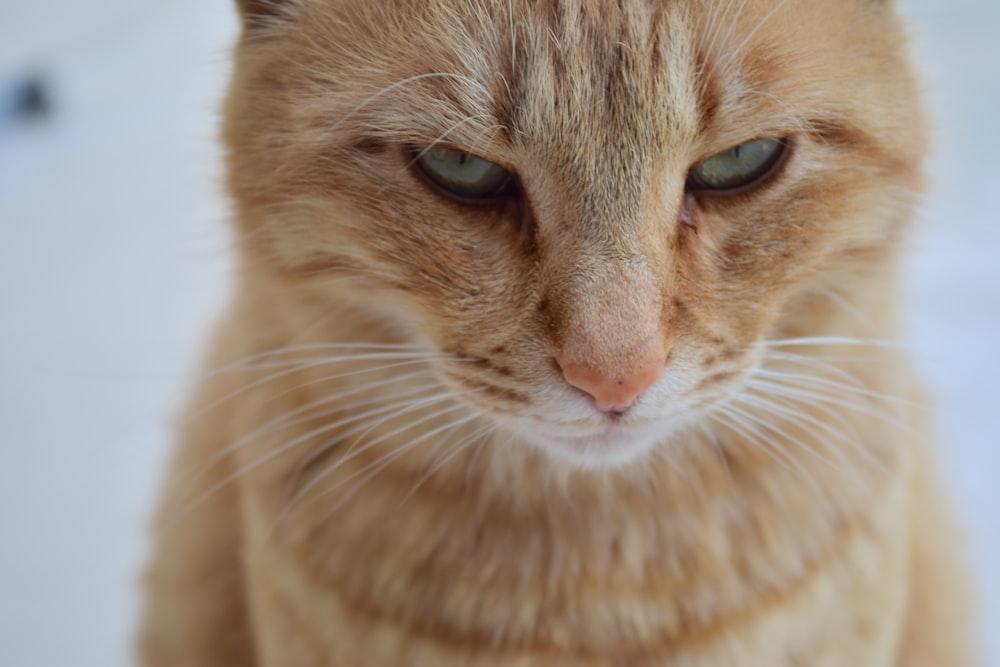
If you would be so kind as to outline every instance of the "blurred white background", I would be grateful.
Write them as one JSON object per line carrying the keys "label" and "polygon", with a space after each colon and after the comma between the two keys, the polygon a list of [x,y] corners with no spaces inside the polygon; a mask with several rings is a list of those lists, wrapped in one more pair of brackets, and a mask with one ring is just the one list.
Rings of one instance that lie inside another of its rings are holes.
{"label": "blurred white background", "polygon": [[[215,136],[218,106],[237,23],[227,0],[33,0],[0,2],[0,340],[0,667],[116,667],[130,664],[128,640],[137,611],[135,577],[145,549],[144,529],[170,433],[169,420],[194,372],[206,329],[226,298],[230,261]],[[1000,4],[982,0],[900,0],[910,19],[937,121],[933,185],[911,256],[912,346],[939,404],[942,443],[941,464],[970,530],[970,563],[978,570],[984,611],[982,634],[994,667],[1000,667],[1000,427],[998,332],[1000,325],[1000,217],[995,199],[1000,176],[998,110],[1000,103]],[[46,82],[45,93],[18,100],[17,86],[32,76]]]}

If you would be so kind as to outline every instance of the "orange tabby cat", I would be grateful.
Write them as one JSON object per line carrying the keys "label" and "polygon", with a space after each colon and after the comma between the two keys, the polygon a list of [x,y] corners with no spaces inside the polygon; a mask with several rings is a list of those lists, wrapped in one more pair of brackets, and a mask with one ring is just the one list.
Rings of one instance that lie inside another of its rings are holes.
{"label": "orange tabby cat", "polygon": [[224,124],[242,267],[238,297],[218,335],[208,375],[193,404],[161,508],[140,655],[145,666],[527,667],[964,666],[973,664],[948,519],[935,489],[919,392],[899,348],[899,256],[920,185],[926,132],[899,20],[890,0],[241,0],[244,28]]}

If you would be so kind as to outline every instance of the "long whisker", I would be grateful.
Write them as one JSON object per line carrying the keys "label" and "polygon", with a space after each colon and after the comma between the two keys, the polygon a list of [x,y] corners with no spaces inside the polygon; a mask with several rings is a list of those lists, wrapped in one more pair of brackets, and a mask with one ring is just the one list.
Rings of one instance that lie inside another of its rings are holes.
{"label": "long whisker", "polygon": [[[720,41],[722,45],[728,44],[738,24],[740,18],[748,3],[748,0],[743,0],[731,17],[726,17],[729,21],[725,34]],[[719,35],[713,35],[711,45],[713,49],[717,48],[716,37]],[[723,4],[731,4],[722,0]],[[718,34],[721,34],[721,26]]]}
{"label": "long whisker", "polygon": [[477,89],[484,98],[488,99],[490,94],[483,84],[470,76],[446,72],[432,72],[414,75],[400,80],[381,89],[358,104],[331,127],[331,132],[337,129],[360,111],[381,97],[403,86],[423,80],[439,78],[452,79]]}
{"label": "long whisker", "polygon": [[379,407],[326,426],[314,433],[313,437],[339,429],[343,426],[351,424],[349,428],[339,433],[337,438],[326,443],[315,449],[300,461],[294,473],[290,477],[290,481],[299,478],[302,471],[308,468],[317,460],[327,454],[331,447],[335,447],[350,439],[352,443],[346,448],[344,460],[353,455],[354,448],[369,433],[380,425],[421,409],[444,401],[452,396],[448,391],[424,397],[419,400],[393,404]]}
{"label": "long whisker", "polygon": [[[258,438],[282,428],[292,427],[330,415],[345,412],[350,413],[354,410],[369,404],[368,400],[355,401],[351,403],[342,403],[343,400],[352,395],[380,388],[384,386],[408,381],[426,374],[424,370],[367,384],[356,386],[335,394],[327,395],[271,419],[252,431],[241,436],[227,445],[186,475],[190,480],[188,488],[194,485],[203,474],[238,449]],[[426,391],[437,386],[437,382],[429,382],[415,387],[410,387],[400,392],[394,392],[389,397],[397,400],[406,398],[413,394]],[[338,404],[335,408],[319,412],[311,412],[318,408],[326,406],[332,403]],[[370,413],[352,414],[352,419],[362,418]]]}
{"label": "long whisker", "polygon": [[712,430],[707,422],[699,423],[697,430],[701,432],[702,438],[710,443],[723,471],[731,485],[733,481],[732,472],[729,465],[728,458],[723,447],[718,438],[717,434]]}
{"label": "long whisker", "polygon": [[[758,424],[761,428],[771,432],[786,442],[794,445],[815,457],[837,471],[844,472],[840,465],[790,433],[786,429],[774,422],[765,419],[755,413],[736,406],[735,401],[729,405],[730,412],[750,422]],[[737,399],[749,404],[751,397],[738,395]],[[756,405],[757,409],[764,408],[762,402],[758,401]]]}
{"label": "long whisker", "polygon": [[719,407],[709,413],[709,418],[717,422],[742,437],[749,443],[755,446],[788,471],[797,474],[815,489],[820,488],[814,477],[806,470],[798,460],[783,448],[773,443],[760,432],[760,428],[755,424],[746,422],[744,418],[737,414],[733,414],[731,408],[728,404]]}
{"label": "long whisker", "polygon": [[[885,465],[865,446],[854,424],[846,420],[843,415],[827,406],[813,402],[808,403],[788,397],[765,397],[747,393],[746,398],[754,401],[758,408],[775,414],[788,420],[814,436],[818,443],[838,454],[838,459],[844,461],[843,455],[838,448],[830,446],[822,435],[814,429],[819,429],[838,439],[863,458],[866,463],[878,470],[885,471]],[[835,427],[832,423],[818,419],[802,409],[806,405],[812,410],[823,414],[847,430],[851,431],[852,435]]]}
{"label": "long whisker", "polygon": [[753,372],[753,376],[784,383],[790,386],[798,386],[811,387],[818,391],[823,390],[829,390],[832,395],[862,396],[876,400],[914,407],[920,407],[918,403],[908,399],[872,390],[858,383],[843,383],[818,376],[760,368]]}
{"label": "long whisker", "polygon": [[[480,414],[470,414],[455,420],[449,423],[435,428],[427,432],[397,448],[392,449],[381,457],[364,466],[350,475],[330,487],[324,489],[321,495],[328,495],[334,492],[345,483],[364,473],[373,469],[380,471],[385,465],[433,437],[454,429],[480,418]],[[444,410],[437,413],[436,417],[452,412],[465,406],[455,406],[450,410]],[[407,429],[418,424],[415,422],[402,431]],[[365,477],[365,481],[370,480],[373,475]],[[377,443],[368,444],[379,444],[384,438]]]}
{"label": "long whisker", "polygon": [[[380,457],[358,469],[336,483],[324,489],[313,498],[314,501],[337,491],[345,484],[359,477],[362,477],[329,508],[328,516],[332,515],[367,483],[394,461],[429,439],[446,431],[455,429],[480,417],[480,414],[469,414],[454,421],[431,430],[404,444],[387,452]],[[314,478],[307,486],[311,488],[320,480],[329,476],[335,470],[340,468],[351,456],[336,462]],[[436,418],[466,407],[461,405],[456,405],[449,409],[440,411],[431,416],[417,421],[400,430],[404,431],[432,418]],[[302,500],[304,493],[300,491],[289,503],[276,521],[280,521],[294,505]],[[386,440],[388,436],[384,436],[356,451],[354,456]]]}
{"label": "long whisker", "polygon": [[777,363],[784,365],[796,365],[819,371],[841,378],[851,385],[860,384],[859,379],[843,367],[843,363],[870,363],[871,358],[836,355],[824,355],[820,356],[812,355],[804,355],[772,349],[767,349],[764,363],[773,367]]}
{"label": "long whisker", "polygon": [[[807,403],[810,408],[823,414],[846,428],[853,430],[855,433],[854,424],[847,419],[842,410],[836,410],[834,406],[830,406],[823,403],[819,403],[815,402]],[[781,402],[790,403],[797,405],[804,405],[806,401],[802,400],[807,397],[799,395],[790,395],[784,394],[777,396],[772,392],[763,391],[763,395],[770,400],[776,400]],[[760,389],[752,384],[748,384],[746,389],[756,395],[761,394]],[[790,384],[789,388],[794,390],[795,385]],[[755,373],[750,379],[752,380],[757,374]]]}
{"label": "long whisker", "polygon": [[848,314],[869,331],[875,332],[878,328],[871,318],[855,305],[835,290],[833,289],[826,289],[818,292],[835,304]]}
{"label": "long whisker", "polygon": [[764,339],[753,344],[764,347],[834,346],[849,346],[872,347],[904,351],[908,348],[903,344],[897,341],[881,339],[871,339],[834,336],[819,336],[815,337],[804,337],[780,339]]}
{"label": "long whisker", "polygon": [[[780,398],[772,398],[751,394],[743,394],[738,399],[749,407],[774,416],[802,430],[813,438],[816,444],[835,456],[839,464],[824,460],[839,472],[846,473],[850,469],[842,467],[850,464],[844,453],[832,440],[838,440],[851,450],[857,453],[870,465],[880,470],[884,470],[884,465],[864,447],[859,435],[852,425],[842,420],[842,425],[853,433],[853,436],[837,428],[831,423],[818,419],[801,408],[801,403]],[[851,475],[852,479],[857,480],[857,475]],[[804,446],[800,441],[795,440],[800,446]]]}
{"label": "long whisker", "polygon": [[325,343],[310,343],[284,346],[254,354],[208,371],[208,375],[216,375],[243,370],[247,368],[255,368],[254,363],[281,355],[298,353],[337,350],[356,350],[407,351],[411,353],[428,352],[427,345],[414,343],[404,344],[372,343]]}
{"label": "long whisker", "polygon": [[848,400],[813,389],[794,388],[771,380],[753,379],[747,380],[747,386],[755,388],[766,394],[780,395],[794,399],[810,399],[817,402],[823,402],[876,418],[887,424],[900,429],[909,434],[922,438],[922,435],[914,431],[911,427],[885,411],[876,409],[864,403]]}
{"label": "long whisker", "polygon": [[[189,415],[188,420],[192,421],[221,406],[230,400],[258,387],[309,369],[314,369],[323,365],[357,360],[356,358],[342,357],[304,361],[294,366],[257,378],[253,381],[234,390],[213,401],[207,405],[195,410]],[[425,355],[409,355],[413,358],[393,363],[366,367],[328,376],[321,379],[314,378],[302,384],[287,388],[285,392],[292,391],[303,386],[371,373],[378,372],[415,365],[424,364],[430,359]]]}
{"label": "long whisker", "polygon": [[[325,433],[356,421],[379,415],[384,412],[394,410],[398,404],[392,404],[388,406],[380,406],[364,413],[353,415],[337,421],[323,425],[269,450],[249,463],[238,468],[190,501],[181,514],[188,513],[223,488],[252,471],[282,455],[294,448],[307,442]],[[406,405],[413,405],[412,409],[417,409],[428,403],[444,401],[451,397],[450,393],[445,392],[430,399],[425,399],[416,405],[410,403]]]}
{"label": "long whisker", "polygon": [[460,442],[450,447],[451,451],[438,462],[431,465],[428,469],[414,484],[410,490],[402,499],[399,504],[397,509],[402,507],[416,492],[424,483],[445,466],[459,454],[463,452],[470,447],[479,444],[483,444],[484,439],[486,438],[496,430],[496,426],[492,423],[488,423],[470,435]]}
{"label": "long whisker", "polygon": [[[367,451],[404,432],[422,424],[459,410],[470,410],[465,404],[453,404],[408,423],[365,443],[360,447],[354,448],[369,431],[377,425],[424,407],[427,403],[440,402],[451,397],[450,394],[432,402],[428,399],[417,402],[408,409],[381,420],[366,431],[360,436],[354,438],[352,444],[347,450],[345,454],[301,486],[286,506],[286,511],[299,502],[307,494],[324,479],[348,462],[354,459]],[[440,432],[445,427],[440,427],[418,437],[419,442]],[[323,489],[320,497],[329,493],[334,489]],[[409,448],[413,442],[412,440],[398,449]],[[354,476],[356,472],[347,478],[349,479]],[[472,417],[478,417],[477,413]]]}
{"label": "long whisker", "polygon": [[[787,0],[782,0],[767,13],[735,48],[727,51],[727,58],[723,67],[728,68],[739,56],[743,50],[756,34],[772,16],[778,12],[787,2]],[[726,39],[727,43],[732,34],[731,30]]]}

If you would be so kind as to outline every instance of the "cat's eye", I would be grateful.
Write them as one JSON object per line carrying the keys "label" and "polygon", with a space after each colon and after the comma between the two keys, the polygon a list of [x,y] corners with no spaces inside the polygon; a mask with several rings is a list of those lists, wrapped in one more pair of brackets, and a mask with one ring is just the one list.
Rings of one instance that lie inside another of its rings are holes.
{"label": "cat's eye", "polygon": [[773,173],[782,160],[788,144],[784,139],[758,139],[744,143],[718,154],[699,164],[691,170],[688,181],[688,187],[693,190],[722,193],[740,190],[757,184]]}
{"label": "cat's eye", "polygon": [[502,167],[491,162],[460,151],[438,148],[431,148],[416,152],[414,163],[428,179],[443,191],[460,199],[471,201],[489,201],[511,194],[514,188],[515,180],[512,174]]}

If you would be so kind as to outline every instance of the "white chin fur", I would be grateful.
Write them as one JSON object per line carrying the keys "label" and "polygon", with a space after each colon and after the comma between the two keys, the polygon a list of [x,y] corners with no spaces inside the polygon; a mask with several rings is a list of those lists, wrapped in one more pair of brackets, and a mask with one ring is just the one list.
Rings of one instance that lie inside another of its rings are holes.
{"label": "white chin fur", "polygon": [[563,436],[537,432],[531,433],[522,433],[523,438],[557,460],[576,466],[589,469],[619,467],[636,462],[669,437],[671,428],[663,427],[656,429],[642,429],[616,426],[612,424],[592,434],[584,435],[567,435]]}

